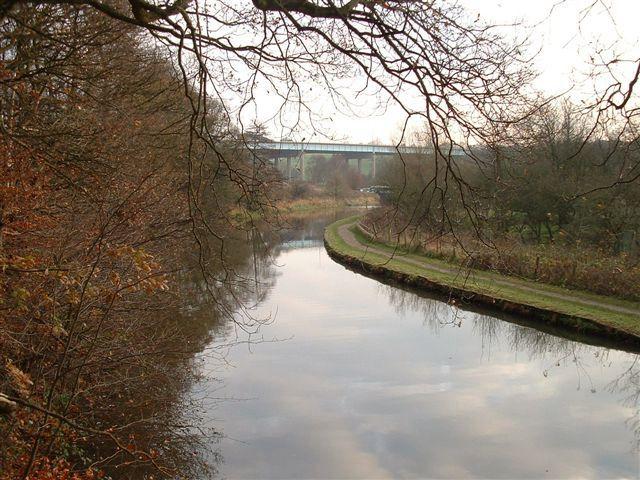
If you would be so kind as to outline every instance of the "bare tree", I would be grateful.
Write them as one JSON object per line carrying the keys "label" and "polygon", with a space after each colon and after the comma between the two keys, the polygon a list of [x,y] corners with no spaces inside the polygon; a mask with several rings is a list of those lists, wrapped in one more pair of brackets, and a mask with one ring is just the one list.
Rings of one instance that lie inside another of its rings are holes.
{"label": "bare tree", "polygon": [[[436,175],[425,180],[431,194],[446,199],[455,192],[472,221],[476,221],[468,195],[472,193],[451,153],[457,144],[475,156],[469,145],[486,141],[491,133],[518,120],[529,108],[522,90],[531,74],[520,43],[505,41],[498,28],[468,16],[460,6],[439,0],[344,1],[258,0],[253,2],[201,1],[150,2],[143,0],[3,0],[0,4],[2,34],[2,136],[6,171],[16,173],[22,164],[26,173],[9,184],[12,218],[2,218],[1,235],[6,222],[11,222],[15,239],[4,246],[13,277],[1,284],[12,297],[11,312],[20,312],[20,320],[5,327],[7,353],[22,352],[22,361],[3,385],[14,393],[6,399],[38,413],[32,427],[18,431],[28,445],[22,478],[29,478],[43,451],[50,451],[69,430],[109,440],[122,462],[158,464],[153,452],[122,440],[129,424],[125,422],[110,429],[89,426],[94,410],[112,405],[125,387],[152,388],[153,383],[142,378],[151,370],[158,385],[169,375],[156,367],[153,356],[169,351],[182,358],[193,349],[173,350],[172,329],[158,331],[154,315],[166,307],[165,296],[146,304],[145,293],[163,291],[178,262],[170,253],[182,248],[188,236],[206,290],[221,312],[234,319],[234,308],[242,308],[243,299],[234,289],[238,282],[228,242],[233,204],[249,203],[267,213],[273,209],[273,197],[259,172],[265,161],[247,162],[242,136],[247,112],[260,106],[260,91],[267,90],[280,102],[275,114],[292,129],[315,117],[315,106],[307,91],[319,87],[332,103],[348,102],[353,88],[344,89],[345,77],[362,91],[379,97],[382,104],[395,103],[407,114],[402,137],[411,121],[422,120],[427,127],[427,137],[436,150]],[[46,262],[14,261],[29,235]],[[19,389],[27,390],[30,373],[41,401],[30,401]],[[15,235],[15,221],[28,219],[39,227]],[[103,404],[88,409],[87,398],[96,390]],[[250,319],[235,326],[252,331],[261,322]],[[160,463],[156,466],[166,477],[175,474]],[[27,213],[16,199],[33,202]],[[39,301],[30,304],[24,300],[37,292]],[[43,202],[40,187],[54,198]],[[452,222],[444,208],[441,221]],[[82,383],[99,376],[104,382]]]}
{"label": "bare tree", "polygon": [[[432,179],[445,192],[450,182],[462,183],[450,151],[453,146],[484,142],[495,125],[507,125],[516,120],[526,103],[521,90],[531,76],[521,43],[503,39],[499,28],[468,16],[462,8],[444,1],[421,0],[413,1],[394,0],[386,2],[355,0],[346,2],[294,0],[255,0],[253,4],[210,1],[155,3],[139,0],[117,2],[52,0],[45,4],[94,9],[116,20],[140,27],[158,42],[168,48],[181,71],[192,108],[193,135],[206,142],[224,164],[219,144],[211,139],[206,119],[212,96],[225,105],[227,92],[236,92],[240,98],[237,107],[228,114],[242,125],[244,113],[257,104],[260,88],[266,88],[282,102],[277,114],[284,117],[287,108],[288,125],[295,129],[304,119],[314,117],[314,108],[306,93],[311,84],[322,89],[326,97],[337,103],[347,94],[339,79],[352,77],[360,89],[378,96],[381,102],[398,104],[406,115],[405,129],[410,121],[422,118],[428,127],[431,139],[448,171],[443,180]],[[13,9],[45,3],[12,0],[4,3],[1,15],[10,16]],[[248,193],[255,188],[254,181],[231,168],[237,183],[245,186]],[[199,210],[194,202],[194,216]]]}

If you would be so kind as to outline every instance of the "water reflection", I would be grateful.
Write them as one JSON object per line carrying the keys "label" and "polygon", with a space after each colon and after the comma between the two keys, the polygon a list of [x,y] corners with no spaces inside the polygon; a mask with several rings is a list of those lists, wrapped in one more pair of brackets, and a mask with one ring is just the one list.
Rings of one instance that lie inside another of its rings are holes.
{"label": "water reflection", "polygon": [[[352,273],[328,258],[322,248],[310,242],[321,239],[323,220],[315,220],[284,236],[284,248],[275,245],[276,261],[264,266],[266,286],[251,313],[273,321],[247,340],[259,340],[225,352],[228,367],[205,357],[202,361],[206,379],[193,394],[214,397],[205,413],[205,421],[222,429],[220,475],[231,478],[366,478],[483,477],[487,478],[636,477],[638,473],[637,449],[638,430],[639,362],[637,355],[581,343],[495,318],[485,313],[468,311]],[[210,348],[229,343],[228,336],[220,335]],[[288,248],[297,241],[302,248]]]}
{"label": "water reflection", "polygon": [[[200,257],[199,247],[182,253],[183,270],[179,272],[175,288],[175,300],[156,312],[140,343],[144,348],[146,338],[153,337],[152,347],[143,352],[148,361],[138,370],[130,368],[128,373],[137,377],[138,388],[124,396],[118,393],[104,400],[102,405],[92,407],[98,425],[124,425],[114,431],[131,445],[149,452],[159,460],[156,465],[130,458],[126,453],[115,451],[112,444],[92,442],[91,447],[107,459],[101,466],[110,478],[140,479],[145,478],[177,478],[178,472],[181,478],[210,478],[216,474],[220,458],[218,444],[220,437],[219,425],[208,421],[208,410],[193,392],[201,378],[203,361],[225,367],[228,350],[242,343],[258,343],[259,339],[249,338],[273,320],[267,315],[257,314],[255,306],[265,301],[271,288],[275,285],[277,271],[273,259],[280,242],[277,231],[270,228],[229,228],[225,230],[224,241]],[[206,397],[208,403],[218,401],[217,391],[222,384],[208,377]]]}
{"label": "water reflection", "polygon": [[[526,355],[527,360],[537,360],[545,362],[550,366],[542,371],[543,376],[548,377],[556,367],[570,363],[574,365],[576,371],[577,389],[583,388],[585,382],[594,394],[595,390],[588,371],[584,364],[585,359],[590,361],[592,357],[603,369],[611,365],[609,358],[611,350],[604,348],[596,348],[586,343],[577,342],[560,334],[572,335],[573,332],[557,330],[558,335],[552,335],[536,328],[523,326],[513,322],[527,320],[496,313],[500,318],[467,310],[462,310],[457,306],[429,298],[418,293],[391,286],[381,285],[380,289],[394,306],[398,315],[405,315],[409,312],[419,313],[423,318],[423,324],[436,334],[441,328],[454,327],[461,327],[463,322],[468,322],[481,343],[483,356],[489,357],[493,348],[500,350],[506,347],[513,352]],[[629,368],[618,378],[614,380],[608,388],[613,391],[621,389],[623,384],[626,390],[633,390],[635,385],[635,397],[631,396],[626,403],[630,405],[638,405],[637,401],[640,396],[640,388],[637,369],[638,356],[631,356],[632,362]],[[588,338],[584,340],[600,343],[604,340]],[[529,324],[533,325],[537,322],[533,319]]]}

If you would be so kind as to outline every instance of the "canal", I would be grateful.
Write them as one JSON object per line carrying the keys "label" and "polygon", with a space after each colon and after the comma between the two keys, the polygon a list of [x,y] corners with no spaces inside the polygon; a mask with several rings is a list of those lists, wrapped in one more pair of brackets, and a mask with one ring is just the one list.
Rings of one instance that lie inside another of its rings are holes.
{"label": "canal", "polygon": [[322,227],[337,216],[298,222],[297,228],[284,233],[269,263],[258,269],[258,300],[249,306],[249,314],[264,323],[256,334],[229,326],[215,335],[211,345],[199,358],[203,377],[190,394],[204,406],[202,426],[212,426],[222,434],[215,445],[209,445],[209,460],[219,477],[230,478],[563,478],[638,478],[638,456],[640,376],[640,359],[635,354],[581,342],[543,332],[526,325],[505,321],[491,314],[460,309],[445,302],[382,283],[350,271],[329,258],[322,245]]}

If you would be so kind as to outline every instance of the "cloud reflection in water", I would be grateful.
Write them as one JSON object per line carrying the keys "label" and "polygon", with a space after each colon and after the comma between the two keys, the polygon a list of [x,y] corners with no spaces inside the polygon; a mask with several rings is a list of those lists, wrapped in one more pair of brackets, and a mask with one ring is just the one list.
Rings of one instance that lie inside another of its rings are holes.
{"label": "cloud reflection in water", "polygon": [[[222,373],[226,395],[247,401],[222,403],[211,414],[229,438],[221,443],[222,473],[227,478],[441,478],[480,477],[489,478],[638,477],[636,433],[629,422],[638,411],[623,399],[630,393],[610,386],[619,377],[638,375],[637,355],[585,345],[475,313],[468,312],[356,275],[330,260],[321,248],[283,250],[277,260],[281,273],[256,314],[277,313],[275,321],[261,331],[265,338],[291,338],[286,341],[232,349],[228,359],[233,366]],[[213,376],[220,377],[219,365],[211,365]]]}

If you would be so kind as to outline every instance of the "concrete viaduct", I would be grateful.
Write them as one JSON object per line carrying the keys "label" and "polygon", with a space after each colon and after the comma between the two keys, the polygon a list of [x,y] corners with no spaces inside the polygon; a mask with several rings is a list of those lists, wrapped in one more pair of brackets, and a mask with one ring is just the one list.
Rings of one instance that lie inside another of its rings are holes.
{"label": "concrete viaduct", "polygon": [[[433,149],[388,145],[348,144],[326,143],[312,143],[282,141],[280,142],[258,142],[248,147],[256,157],[273,161],[278,167],[281,160],[286,160],[286,177],[291,180],[292,164],[294,159],[298,158],[302,175],[304,176],[304,162],[301,157],[306,154],[315,154],[344,155],[347,160],[352,159],[357,160],[358,171],[362,173],[362,159],[371,159],[371,166],[370,173],[372,178],[376,178],[376,163],[378,159],[395,157],[399,154],[423,154],[428,155],[433,153]],[[467,155],[462,149],[455,147],[452,152],[453,156],[466,157]]]}

